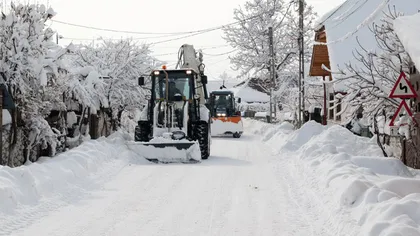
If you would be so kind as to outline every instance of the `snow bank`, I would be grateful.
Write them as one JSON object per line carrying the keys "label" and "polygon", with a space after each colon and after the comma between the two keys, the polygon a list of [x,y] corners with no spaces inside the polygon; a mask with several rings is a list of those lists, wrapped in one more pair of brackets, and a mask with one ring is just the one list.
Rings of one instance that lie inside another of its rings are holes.
{"label": "snow bank", "polygon": [[[14,168],[4,166],[0,166],[0,214],[12,213],[19,207],[37,204],[45,198],[48,198],[74,186],[89,183],[89,177],[91,177],[111,163],[118,161],[125,165],[134,160],[129,159],[134,156],[128,149],[124,142],[124,138],[122,133],[116,133],[107,138],[101,138],[97,140],[86,141],[78,147],[52,158],[42,157],[38,162]],[[150,163],[143,159],[134,159],[146,163]]]}
{"label": "snow bank", "polygon": [[[320,185],[332,189],[335,194],[337,208],[345,207],[352,211],[354,216],[362,228],[362,235],[380,236],[391,235],[420,235],[420,178],[414,170],[409,170],[399,159],[382,157],[382,153],[375,140],[353,135],[350,131],[340,126],[324,126],[312,121],[307,123],[299,130],[293,131],[284,124],[272,127],[273,132],[263,132],[264,139],[284,157],[295,157],[297,161],[305,164],[302,174],[311,173],[319,177]],[[265,125],[259,125],[261,129]]]}
{"label": "snow bank", "polygon": [[262,136],[262,141],[266,141],[270,144],[277,145],[276,142],[286,141],[288,135],[294,131],[294,126],[288,122],[284,122],[280,124],[275,124],[262,122],[257,120],[244,118],[244,130],[249,134]]}

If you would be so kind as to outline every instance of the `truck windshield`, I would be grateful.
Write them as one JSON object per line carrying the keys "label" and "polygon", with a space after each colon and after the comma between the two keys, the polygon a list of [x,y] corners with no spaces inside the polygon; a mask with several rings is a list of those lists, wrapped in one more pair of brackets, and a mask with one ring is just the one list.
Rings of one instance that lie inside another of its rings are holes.
{"label": "truck windshield", "polygon": [[[179,95],[183,97],[185,99],[191,99],[191,92],[189,82],[189,78],[185,77],[173,77],[169,76],[168,85],[169,89],[168,90],[168,99],[172,101],[174,100],[175,95]],[[154,90],[155,98],[157,99],[166,98],[166,78],[164,77],[156,77],[156,85]]]}
{"label": "truck windshield", "polygon": [[226,95],[214,95],[213,99],[213,103],[214,107],[213,106],[214,111],[218,112],[224,110],[233,110],[234,106],[232,97],[229,93],[229,95],[224,94]]}

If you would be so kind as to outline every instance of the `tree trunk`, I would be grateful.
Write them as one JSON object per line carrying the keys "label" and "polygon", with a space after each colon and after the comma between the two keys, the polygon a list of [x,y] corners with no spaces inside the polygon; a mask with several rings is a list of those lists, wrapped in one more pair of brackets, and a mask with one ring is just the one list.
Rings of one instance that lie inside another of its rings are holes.
{"label": "tree trunk", "polygon": [[378,126],[376,118],[378,116],[374,115],[374,128],[375,132],[377,135],[377,143],[381,149],[383,153],[384,157],[388,157],[388,154],[387,154],[383,145],[381,141],[380,140],[380,135]]}

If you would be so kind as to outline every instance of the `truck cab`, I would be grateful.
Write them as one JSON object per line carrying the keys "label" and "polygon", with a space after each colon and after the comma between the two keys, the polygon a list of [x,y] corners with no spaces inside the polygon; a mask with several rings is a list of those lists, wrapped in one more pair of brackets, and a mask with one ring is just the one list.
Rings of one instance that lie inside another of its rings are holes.
{"label": "truck cab", "polygon": [[[226,90],[220,90],[218,91],[214,91],[210,93],[208,107],[210,111],[212,122],[211,128],[212,130],[212,136],[227,136],[231,135],[235,138],[239,138],[243,132],[243,124],[241,118],[241,114],[238,109],[234,94],[232,91]],[[242,99],[238,98],[238,103],[240,103]]]}

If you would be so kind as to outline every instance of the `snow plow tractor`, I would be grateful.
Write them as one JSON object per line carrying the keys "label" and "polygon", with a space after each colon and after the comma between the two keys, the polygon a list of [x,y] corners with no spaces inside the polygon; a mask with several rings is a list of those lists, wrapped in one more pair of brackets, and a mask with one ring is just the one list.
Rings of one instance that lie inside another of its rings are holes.
{"label": "snow plow tractor", "polygon": [[[236,108],[235,97],[233,92],[228,90],[218,90],[210,93],[210,100],[208,106],[210,110],[212,122],[211,124],[212,136],[232,136],[235,138],[240,138],[243,133],[243,123],[241,117],[241,113]],[[238,98],[238,103],[240,103],[242,99]]]}
{"label": "snow plow tractor", "polygon": [[[150,161],[157,163],[196,163],[208,158],[210,154],[210,144],[211,140],[209,111],[205,105],[207,100],[207,92],[206,90],[207,78],[204,74],[204,65],[202,62],[202,54],[198,53],[198,58],[192,45],[184,45],[180,48],[177,69],[168,69],[164,66],[159,70],[152,71],[150,75],[151,81],[150,95],[148,98],[148,104],[143,110],[139,121],[135,129],[134,141],[129,142],[128,146],[134,152]],[[144,87],[145,83],[144,77],[139,77],[139,85]]]}

